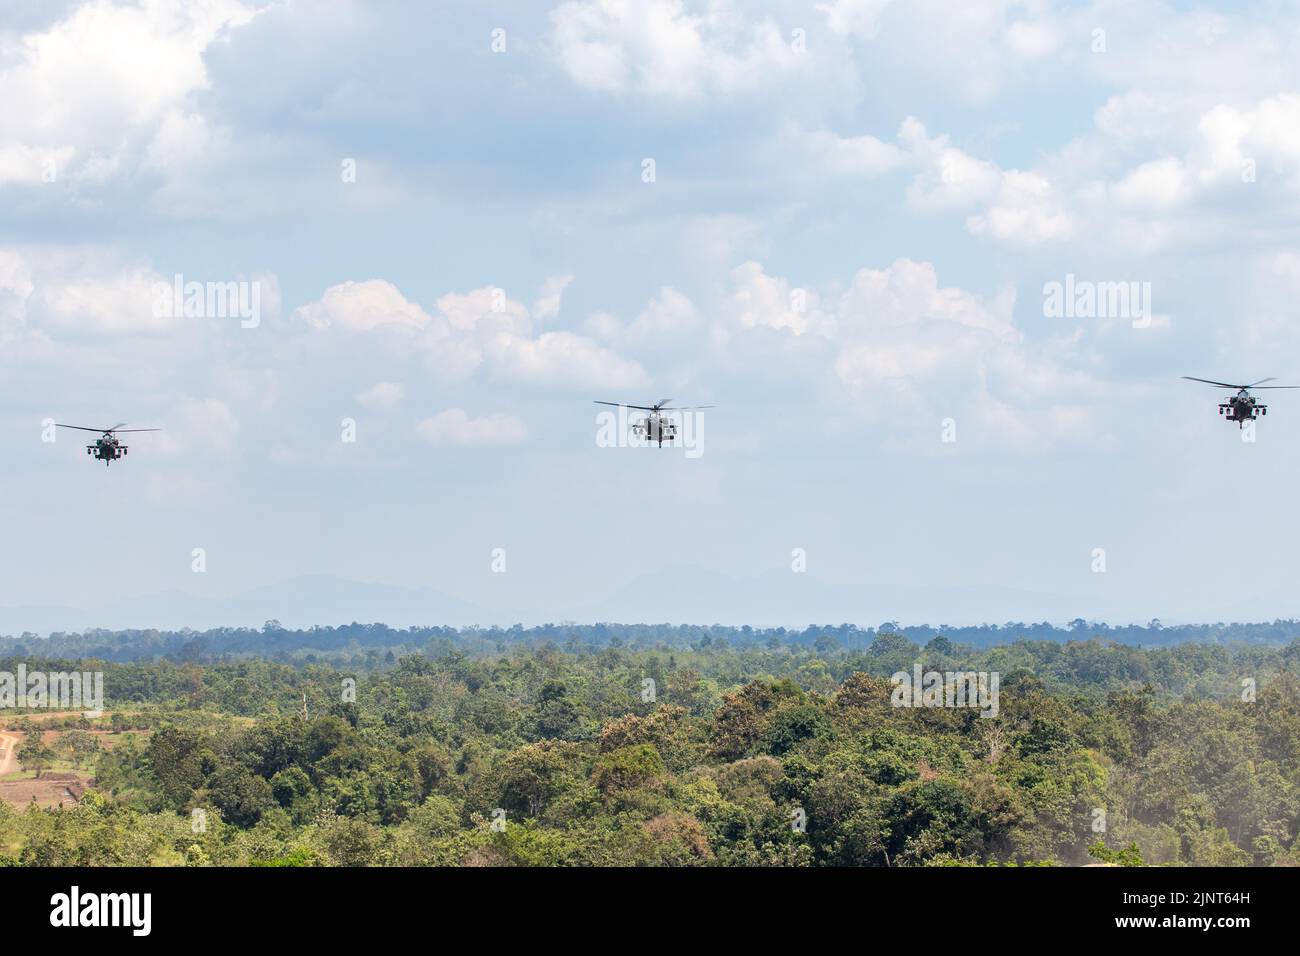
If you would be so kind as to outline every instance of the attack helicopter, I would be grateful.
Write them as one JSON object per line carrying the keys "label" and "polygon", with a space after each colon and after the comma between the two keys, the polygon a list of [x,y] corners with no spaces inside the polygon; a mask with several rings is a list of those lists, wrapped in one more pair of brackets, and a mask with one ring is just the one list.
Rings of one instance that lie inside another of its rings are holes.
{"label": "attack helicopter", "polygon": [[1294,389],[1300,386],[1285,386],[1265,385],[1264,383],[1275,381],[1275,377],[1269,377],[1247,385],[1237,385],[1183,375],[1184,379],[1200,382],[1221,388],[1236,389],[1237,393],[1218,405],[1219,413],[1230,422],[1236,421],[1241,429],[1246,421],[1254,421],[1260,416],[1267,415],[1267,407],[1250,394],[1250,390],[1259,388],[1278,389]]}
{"label": "attack helicopter", "polygon": [[106,429],[55,423],[56,427],[102,433],[94,443],[86,446],[87,454],[98,460],[102,460],[106,465],[125,456],[128,451],[128,446],[121,443],[117,436],[118,434],[160,431],[160,428],[143,428],[129,429],[122,427],[127,423],[121,423]]}
{"label": "attack helicopter", "polygon": [[677,435],[678,425],[664,412],[691,411],[712,408],[714,405],[679,407],[669,406],[670,399],[665,399],[652,406],[642,406],[598,400],[594,403],[649,412],[648,415],[633,422],[631,428],[638,439],[644,438],[662,448],[664,441],[672,442]]}

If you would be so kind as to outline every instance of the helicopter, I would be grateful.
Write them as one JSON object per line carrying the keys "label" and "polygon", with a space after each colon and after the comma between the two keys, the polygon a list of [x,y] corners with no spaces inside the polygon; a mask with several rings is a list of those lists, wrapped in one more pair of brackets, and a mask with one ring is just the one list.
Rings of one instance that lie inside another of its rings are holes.
{"label": "helicopter", "polygon": [[617,407],[647,411],[649,415],[633,422],[632,431],[639,438],[644,437],[651,442],[657,442],[661,449],[665,440],[672,442],[677,435],[678,424],[662,413],[670,411],[686,411],[706,409],[716,407],[712,405],[681,407],[669,406],[670,399],[665,399],[652,406],[640,406],[614,402],[596,401],[595,403]]}
{"label": "helicopter", "polygon": [[86,446],[87,454],[92,456],[108,465],[127,454],[128,447],[120,442],[116,436],[120,433],[149,432],[162,430],[158,428],[149,428],[127,429],[123,427],[126,423],[122,423],[105,429],[55,423],[56,427],[60,427],[101,433],[101,437],[93,443]]}
{"label": "helicopter", "polygon": [[1225,414],[1228,421],[1236,421],[1241,429],[1246,421],[1254,421],[1257,417],[1267,414],[1267,406],[1259,403],[1249,393],[1249,389],[1260,388],[1278,389],[1285,388],[1292,389],[1300,386],[1270,386],[1262,383],[1274,381],[1276,377],[1269,377],[1248,385],[1239,385],[1220,382],[1183,375],[1184,379],[1200,382],[1217,387],[1238,390],[1236,394],[1218,406],[1220,416]]}

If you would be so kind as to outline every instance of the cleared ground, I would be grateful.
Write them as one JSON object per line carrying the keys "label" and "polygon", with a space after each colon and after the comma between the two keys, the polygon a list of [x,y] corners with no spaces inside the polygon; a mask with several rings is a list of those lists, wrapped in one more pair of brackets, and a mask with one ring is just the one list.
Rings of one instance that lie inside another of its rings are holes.
{"label": "cleared ground", "polygon": [[[17,751],[24,739],[24,734],[13,727],[14,717],[10,717],[8,725],[0,730],[0,799],[20,809],[34,801],[40,807],[73,806],[91,784],[92,774],[87,768],[76,769],[66,759],[57,759],[50,768],[42,771],[39,778],[31,771],[22,769],[17,759]],[[128,735],[143,733],[139,731],[116,733],[108,729],[95,728],[89,731],[99,740],[101,748],[110,749]],[[78,712],[46,712],[22,715],[21,720],[34,724],[78,716]],[[52,748],[65,730],[51,729],[42,731],[42,740]]]}

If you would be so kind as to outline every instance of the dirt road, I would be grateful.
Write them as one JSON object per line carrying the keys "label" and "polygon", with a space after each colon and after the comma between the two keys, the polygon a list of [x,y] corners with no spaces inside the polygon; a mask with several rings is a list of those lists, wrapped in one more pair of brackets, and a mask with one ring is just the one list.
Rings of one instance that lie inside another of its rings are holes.
{"label": "dirt road", "polygon": [[8,731],[0,731],[0,778],[17,769],[16,756],[16,750],[22,738],[18,734]]}

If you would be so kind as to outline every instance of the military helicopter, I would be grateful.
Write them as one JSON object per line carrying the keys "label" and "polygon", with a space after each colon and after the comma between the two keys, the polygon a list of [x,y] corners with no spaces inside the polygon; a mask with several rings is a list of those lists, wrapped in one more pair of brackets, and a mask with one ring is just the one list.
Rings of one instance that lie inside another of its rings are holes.
{"label": "military helicopter", "polygon": [[646,411],[650,414],[633,422],[632,431],[639,438],[645,436],[649,442],[657,442],[661,449],[665,440],[672,442],[676,436],[678,425],[663,412],[698,410],[716,407],[712,405],[681,407],[668,406],[671,399],[665,399],[652,406],[640,406],[614,402],[598,401],[594,403],[618,407]]}
{"label": "military helicopter", "polygon": [[121,423],[110,428],[104,429],[55,423],[59,427],[102,433],[94,443],[86,446],[87,453],[108,465],[127,454],[128,447],[120,443],[117,437],[119,433],[149,432],[162,430],[158,428],[127,429],[122,426],[127,423]]}
{"label": "military helicopter", "polygon": [[1254,421],[1258,416],[1267,414],[1267,406],[1259,403],[1249,393],[1249,389],[1259,388],[1280,389],[1285,388],[1289,389],[1300,388],[1300,386],[1272,386],[1262,384],[1275,380],[1275,377],[1270,377],[1248,385],[1240,385],[1225,383],[1188,376],[1183,376],[1184,379],[1200,382],[1221,388],[1238,389],[1237,394],[1218,406],[1220,416],[1225,414],[1228,421],[1236,421],[1242,428],[1245,421]]}

